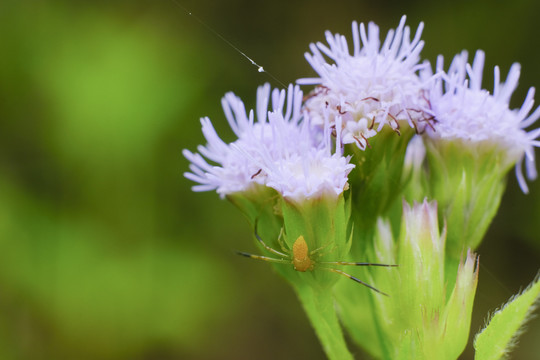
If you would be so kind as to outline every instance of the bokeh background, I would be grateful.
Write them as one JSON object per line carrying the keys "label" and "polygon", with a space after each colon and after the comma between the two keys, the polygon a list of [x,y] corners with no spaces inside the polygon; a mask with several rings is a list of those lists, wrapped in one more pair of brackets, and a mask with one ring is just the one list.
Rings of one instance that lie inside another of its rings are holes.
{"label": "bokeh background", "polygon": [[[303,56],[310,42],[323,40],[324,29],[349,35],[351,21],[376,21],[384,34],[406,13],[412,28],[425,21],[423,56],[433,62],[439,53],[449,58],[461,50],[485,49],[487,70],[499,63],[505,76],[512,62],[522,63],[522,78],[512,104],[519,107],[529,86],[540,86],[539,2],[532,0],[500,1],[486,0],[441,2],[413,1],[286,1],[280,0],[178,1],[180,5],[171,0],[79,1],[1,0],[0,9],[0,359],[324,359],[324,355],[292,291],[267,265],[235,256],[233,250],[255,251],[251,232],[241,214],[214,193],[191,193],[191,183],[182,176],[188,165],[180,151],[204,142],[198,118],[208,115],[225,139],[234,139],[221,111],[220,98],[233,89],[250,107],[254,105],[256,86],[268,81],[280,85],[257,69],[217,35],[209,27],[235,45],[285,84],[313,74]],[[529,196],[521,193],[511,173],[501,209],[479,251],[482,265],[471,333],[477,333],[487,315],[532,280],[540,266],[540,180],[532,184]],[[514,354],[515,359],[534,359],[540,351],[540,323],[533,320]],[[491,87],[492,71],[485,71],[486,86]]]}

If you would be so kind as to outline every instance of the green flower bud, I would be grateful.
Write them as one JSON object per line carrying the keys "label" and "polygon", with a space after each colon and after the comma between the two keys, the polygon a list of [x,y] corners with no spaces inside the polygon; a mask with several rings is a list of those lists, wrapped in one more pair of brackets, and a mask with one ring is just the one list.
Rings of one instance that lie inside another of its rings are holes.
{"label": "green flower bud", "polygon": [[[469,252],[454,277],[446,277],[445,264],[445,248],[446,230],[440,233],[437,213],[436,202],[410,205],[403,203],[403,213],[399,239],[395,242],[389,221],[379,220],[374,245],[367,253],[367,261],[382,263],[397,263],[399,267],[390,271],[372,268],[363,269],[362,278],[390,294],[387,298],[375,292],[370,292],[361,296],[356,294],[353,288],[344,283],[338,286],[338,300],[341,310],[341,318],[355,340],[370,353],[378,358],[391,359],[409,358],[420,359],[455,359],[463,350],[467,342],[477,278],[476,256]],[[351,296],[356,302],[350,302]]]}

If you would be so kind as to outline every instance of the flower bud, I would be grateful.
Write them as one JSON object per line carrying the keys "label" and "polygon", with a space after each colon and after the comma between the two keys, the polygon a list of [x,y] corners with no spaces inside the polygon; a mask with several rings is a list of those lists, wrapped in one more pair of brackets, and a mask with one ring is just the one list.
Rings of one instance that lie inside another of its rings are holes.
{"label": "flower bud", "polygon": [[[344,282],[338,286],[338,302],[341,308],[341,318],[354,339],[375,357],[427,359],[455,359],[463,350],[467,342],[477,281],[477,269],[476,256],[470,252],[460,265],[456,275],[447,276],[445,246],[446,231],[440,232],[439,228],[436,202],[425,201],[420,204],[416,203],[412,206],[404,202],[402,221],[399,239],[394,241],[390,225],[387,221],[379,220],[373,248],[366,253],[368,262],[396,262],[400,267],[391,271],[373,268],[365,269],[364,279],[389,293],[387,298],[373,291],[362,297],[355,294],[353,289]],[[355,302],[349,301],[350,297],[354,298]],[[450,289],[451,295],[446,297]]]}

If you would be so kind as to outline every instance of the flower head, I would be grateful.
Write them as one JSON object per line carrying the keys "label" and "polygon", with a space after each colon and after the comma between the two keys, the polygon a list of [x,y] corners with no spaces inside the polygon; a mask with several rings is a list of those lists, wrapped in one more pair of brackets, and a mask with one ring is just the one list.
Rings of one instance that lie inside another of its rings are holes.
{"label": "flower head", "polygon": [[[326,37],[329,47],[321,43],[309,45],[312,53],[306,53],[306,59],[318,74],[319,78],[306,78],[298,80],[299,84],[318,85],[306,102],[306,106],[315,124],[324,124],[326,113],[330,114],[330,121],[335,122],[339,117],[343,121],[343,143],[356,143],[361,150],[369,146],[368,139],[376,135],[386,123],[398,133],[401,121],[407,123],[418,131],[423,131],[428,120],[422,110],[426,103],[423,96],[422,83],[416,72],[427,65],[418,64],[423,42],[420,38],[423,27],[421,22],[413,40],[410,40],[410,28],[404,24],[407,17],[403,16],[397,29],[390,31],[381,47],[378,26],[373,23],[368,23],[368,32],[362,22],[359,26],[355,21],[352,25],[353,39],[353,52],[351,56],[345,36],[326,32]],[[323,54],[332,60],[333,64],[327,63]]]}
{"label": "flower head", "polygon": [[440,55],[437,61],[437,71],[429,91],[430,107],[428,111],[434,118],[433,128],[428,130],[429,136],[436,139],[460,140],[474,144],[483,143],[492,145],[506,153],[506,159],[511,165],[517,162],[516,171],[519,184],[524,192],[528,191],[521,167],[524,157],[526,161],[527,175],[530,180],[536,178],[534,147],[540,146],[540,141],[536,140],[540,135],[540,128],[526,133],[524,129],[534,123],[540,116],[540,107],[529,115],[534,103],[534,88],[530,88],[523,104],[520,109],[510,109],[509,104],[510,98],[518,83],[520,72],[520,64],[514,63],[511,67],[505,82],[500,82],[500,70],[496,66],[494,71],[495,81],[492,94],[482,88],[482,75],[484,63],[484,55],[483,51],[477,51],[472,66],[467,63],[468,52],[464,51],[454,57],[447,74],[443,70],[443,59]]}
{"label": "flower head", "polygon": [[[186,177],[200,184],[193,187],[194,191],[216,190],[222,197],[228,194],[245,191],[256,184],[267,186],[275,189],[284,196],[297,200],[319,196],[327,193],[338,195],[347,187],[347,175],[355,165],[349,164],[349,157],[343,157],[341,149],[340,131],[337,132],[336,150],[333,151],[331,131],[328,125],[322,131],[311,126],[308,119],[301,111],[302,93],[297,86],[290,85],[288,91],[275,89],[270,94],[270,85],[266,84],[258,89],[257,98],[257,122],[252,111],[247,114],[243,102],[232,93],[227,93],[222,102],[225,114],[232,129],[239,138],[229,145],[220,139],[208,118],[201,119],[203,133],[207,141],[207,145],[198,147],[199,155],[184,149],[184,156],[191,161],[190,169],[192,173],[185,173]],[[272,97],[272,111],[267,110],[270,96]],[[216,164],[209,164],[202,156]]]}
{"label": "flower head", "polygon": [[[264,177],[260,176],[260,170],[252,160],[235,150],[231,145],[224,142],[216,132],[209,117],[201,118],[202,130],[207,142],[206,146],[198,146],[199,153],[193,153],[188,150],[183,151],[184,156],[191,162],[190,167],[191,173],[183,174],[188,178],[200,184],[193,187],[193,191],[203,191],[216,190],[222,197],[228,194],[247,190],[251,186],[257,183],[264,183]],[[268,104],[270,95],[270,86],[268,84],[258,89],[257,98],[257,121],[254,120],[253,109],[247,113],[242,100],[231,92],[227,93],[222,100],[223,110],[231,128],[238,138],[234,143],[239,147],[243,148],[245,152],[254,153],[253,149],[258,147],[271,145],[272,136],[267,119]],[[289,101],[284,119],[284,126],[294,127],[300,120],[300,104]],[[277,93],[278,97],[273,104],[277,111],[283,111],[284,97]],[[204,157],[211,161],[214,165],[207,162]],[[291,90],[290,97],[294,95]]]}
{"label": "flower head", "polygon": [[[280,147],[281,153],[278,157],[261,164],[261,167],[268,177],[266,185],[275,189],[284,196],[298,200],[305,198],[319,197],[325,195],[337,196],[348,188],[348,174],[355,166],[349,163],[350,156],[344,157],[342,153],[339,132],[336,142],[336,150],[332,149],[330,129],[327,125],[323,134],[311,134],[312,129],[305,122],[293,142]],[[268,153],[268,149],[261,148],[262,152]],[[314,138],[323,138],[318,141],[314,141]]]}

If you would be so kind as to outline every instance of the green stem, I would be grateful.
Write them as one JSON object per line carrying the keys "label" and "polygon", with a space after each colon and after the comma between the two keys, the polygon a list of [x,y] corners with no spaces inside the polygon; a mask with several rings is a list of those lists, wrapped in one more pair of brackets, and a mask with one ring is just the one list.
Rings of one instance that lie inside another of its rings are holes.
{"label": "green stem", "polygon": [[353,356],[348,350],[340,324],[335,310],[332,292],[330,289],[315,289],[309,286],[296,287],[299,298],[317,335],[328,358],[332,360],[352,360]]}

